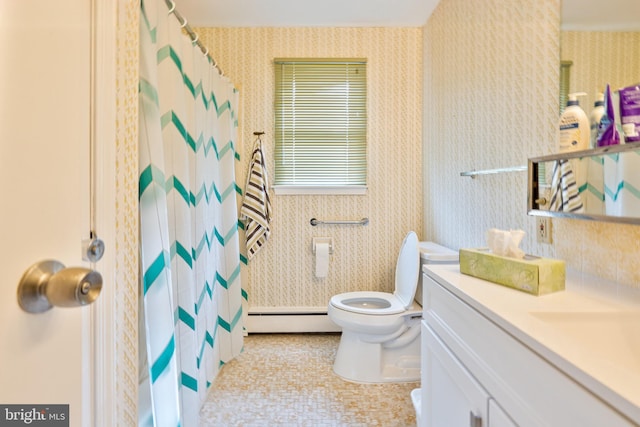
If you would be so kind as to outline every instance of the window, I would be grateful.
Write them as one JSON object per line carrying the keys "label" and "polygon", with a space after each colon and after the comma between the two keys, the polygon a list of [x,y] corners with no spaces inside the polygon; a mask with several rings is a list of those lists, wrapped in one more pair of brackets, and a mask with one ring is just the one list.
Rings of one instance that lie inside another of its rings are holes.
{"label": "window", "polygon": [[362,60],[342,60],[334,59],[314,60],[276,59],[275,64],[275,174],[274,183],[276,194],[307,194],[311,193],[334,194],[363,194],[366,189],[366,131],[367,125],[366,102],[366,62]]}
{"label": "window", "polygon": [[567,103],[568,95],[570,91],[570,76],[572,61],[561,61],[560,74],[560,115],[566,107]]}

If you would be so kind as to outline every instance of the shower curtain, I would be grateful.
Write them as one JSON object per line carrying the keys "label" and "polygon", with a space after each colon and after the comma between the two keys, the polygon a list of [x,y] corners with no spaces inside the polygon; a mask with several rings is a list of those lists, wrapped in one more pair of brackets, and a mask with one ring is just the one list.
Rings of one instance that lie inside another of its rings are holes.
{"label": "shower curtain", "polygon": [[242,320],[242,299],[237,207],[238,187],[235,181],[235,162],[239,160],[235,143],[237,139],[237,91],[181,30],[180,22],[170,12],[163,0],[143,0],[141,4],[139,106],[139,196],[141,287],[140,340],[141,368],[139,414],[139,425],[192,427],[198,425],[199,411],[208,389],[222,365],[240,353],[243,343]]}

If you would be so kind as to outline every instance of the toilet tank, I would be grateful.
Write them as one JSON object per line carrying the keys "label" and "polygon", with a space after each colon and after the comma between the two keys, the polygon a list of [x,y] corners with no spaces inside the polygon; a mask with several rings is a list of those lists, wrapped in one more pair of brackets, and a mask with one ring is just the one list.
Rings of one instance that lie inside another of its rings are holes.
{"label": "toilet tank", "polygon": [[425,241],[427,242],[419,242],[420,256],[420,272],[414,300],[419,304],[422,305],[423,292],[423,283],[422,266],[430,264],[459,264],[459,253],[449,248],[445,247],[433,242]]}

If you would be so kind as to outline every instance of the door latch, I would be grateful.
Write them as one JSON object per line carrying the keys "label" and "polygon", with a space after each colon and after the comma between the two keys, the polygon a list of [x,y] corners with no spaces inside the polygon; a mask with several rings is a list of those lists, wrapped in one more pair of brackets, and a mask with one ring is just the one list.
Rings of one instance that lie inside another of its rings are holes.
{"label": "door latch", "polygon": [[105,249],[105,245],[103,241],[99,238],[91,231],[90,238],[82,241],[82,258],[84,261],[95,262],[99,261],[102,257],[104,253]]}

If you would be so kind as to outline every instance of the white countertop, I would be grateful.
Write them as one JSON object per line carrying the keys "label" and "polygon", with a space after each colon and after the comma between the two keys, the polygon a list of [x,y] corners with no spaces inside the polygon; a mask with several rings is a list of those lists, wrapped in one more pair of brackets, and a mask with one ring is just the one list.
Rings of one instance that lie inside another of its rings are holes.
{"label": "white countertop", "polygon": [[424,272],[500,327],[635,422],[640,424],[640,291],[568,270],[565,290],[542,296],[535,296],[460,273],[459,265],[425,265]]}

